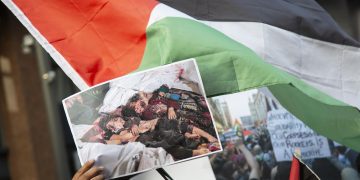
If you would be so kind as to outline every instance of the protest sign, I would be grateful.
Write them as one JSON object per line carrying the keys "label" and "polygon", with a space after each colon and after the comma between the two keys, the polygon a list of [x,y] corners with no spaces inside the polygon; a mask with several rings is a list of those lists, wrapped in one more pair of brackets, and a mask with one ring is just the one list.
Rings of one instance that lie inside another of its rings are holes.
{"label": "protest sign", "polygon": [[223,136],[226,142],[234,142],[240,138],[235,130],[231,129],[233,130],[228,131],[224,133],[223,132]]}
{"label": "protest sign", "polygon": [[327,139],[324,137],[319,135],[290,113],[284,109],[280,109],[276,110],[268,111],[267,118],[267,127],[271,136],[271,140],[275,155],[277,161],[291,161],[293,154],[295,148],[300,148],[301,152],[301,158],[304,159],[326,157],[330,156],[330,151]]}

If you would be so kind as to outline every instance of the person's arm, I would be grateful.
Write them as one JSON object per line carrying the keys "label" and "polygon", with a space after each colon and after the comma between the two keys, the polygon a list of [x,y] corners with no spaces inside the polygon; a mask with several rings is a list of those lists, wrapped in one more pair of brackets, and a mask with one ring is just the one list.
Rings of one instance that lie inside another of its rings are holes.
{"label": "person's arm", "polygon": [[192,156],[196,156],[208,153],[210,153],[210,150],[209,150],[205,148],[202,148],[198,149],[192,150]]}
{"label": "person's arm", "polygon": [[249,179],[260,179],[260,168],[258,163],[255,158],[252,154],[246,147],[243,143],[241,139],[237,141],[237,148],[242,152],[245,157],[245,158],[251,169],[249,177]]}
{"label": "person's arm", "polygon": [[179,103],[177,101],[170,99],[166,99],[166,104],[168,107],[169,108],[173,108],[175,110],[179,109],[180,107]]}
{"label": "person's arm", "polygon": [[166,104],[168,108],[168,119],[176,119],[177,116],[175,110],[179,109],[180,107],[179,103],[173,100],[169,99],[167,99],[166,102]]}
{"label": "person's arm", "polygon": [[127,131],[126,133],[121,133],[118,135],[114,134],[107,140],[106,141],[107,144],[122,144],[124,142],[128,142],[134,139],[136,136],[135,137],[132,133]]}
{"label": "person's arm", "polygon": [[[168,107],[168,119],[176,119],[177,116],[175,110],[179,109],[180,107],[179,103],[175,100],[174,100],[169,97],[166,97],[168,98],[164,98],[166,99],[161,101]],[[168,86],[167,85],[163,85],[160,87],[167,88],[168,92],[170,90]]]}
{"label": "person's arm", "polygon": [[197,134],[201,136],[202,137],[206,138],[210,143],[217,142],[218,140],[214,137],[205,131],[201,129],[194,126],[192,128],[192,132],[193,134]]}
{"label": "person's arm", "polygon": [[120,140],[106,140],[106,142],[105,140],[106,144],[113,144],[118,145],[122,144],[122,141]]}
{"label": "person's arm", "polygon": [[187,132],[184,134],[186,138],[193,139],[199,139],[200,137],[201,136],[197,134],[193,134],[191,133]]}
{"label": "person's arm", "polygon": [[98,167],[94,166],[95,161],[93,160],[89,160],[91,161],[86,162],[75,174],[72,179],[73,180],[101,180],[105,179],[103,174],[102,173],[103,171],[103,167]]}

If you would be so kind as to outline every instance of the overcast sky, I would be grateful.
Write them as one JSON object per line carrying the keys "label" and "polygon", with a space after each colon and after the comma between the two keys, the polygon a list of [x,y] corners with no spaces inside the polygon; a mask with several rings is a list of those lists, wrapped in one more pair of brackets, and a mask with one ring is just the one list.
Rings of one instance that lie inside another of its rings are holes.
{"label": "overcast sky", "polygon": [[238,118],[241,116],[245,116],[250,115],[250,110],[248,105],[249,99],[249,98],[253,96],[251,95],[257,93],[258,90],[256,89],[252,90],[251,90],[233,94],[215,97],[214,99],[220,99],[225,100],[228,104],[232,118]]}

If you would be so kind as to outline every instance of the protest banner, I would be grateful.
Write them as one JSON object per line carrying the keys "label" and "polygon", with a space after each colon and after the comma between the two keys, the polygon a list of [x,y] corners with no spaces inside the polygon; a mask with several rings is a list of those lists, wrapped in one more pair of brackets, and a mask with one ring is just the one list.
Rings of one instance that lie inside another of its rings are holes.
{"label": "protest banner", "polygon": [[231,142],[233,143],[240,138],[235,130],[232,129],[232,130],[226,132],[221,136],[223,136],[225,141],[227,142]]}
{"label": "protest banner", "polygon": [[295,148],[300,148],[301,154],[302,159],[319,158],[323,157],[327,157],[331,155],[327,139],[324,137],[319,135],[290,113],[284,109],[280,109],[276,110],[268,111],[267,118],[267,127],[271,137],[271,140],[275,155],[276,161],[291,161],[293,153]]}

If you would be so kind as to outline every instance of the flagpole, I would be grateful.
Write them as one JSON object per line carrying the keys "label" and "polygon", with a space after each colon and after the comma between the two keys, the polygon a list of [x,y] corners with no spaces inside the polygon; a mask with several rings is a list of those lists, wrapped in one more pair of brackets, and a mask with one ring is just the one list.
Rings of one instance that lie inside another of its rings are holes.
{"label": "flagpole", "polygon": [[165,179],[163,180],[173,180],[173,179],[163,168],[160,168],[156,169],[159,174]]}

